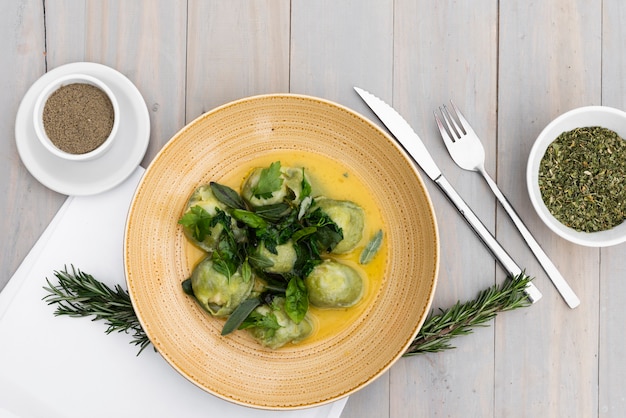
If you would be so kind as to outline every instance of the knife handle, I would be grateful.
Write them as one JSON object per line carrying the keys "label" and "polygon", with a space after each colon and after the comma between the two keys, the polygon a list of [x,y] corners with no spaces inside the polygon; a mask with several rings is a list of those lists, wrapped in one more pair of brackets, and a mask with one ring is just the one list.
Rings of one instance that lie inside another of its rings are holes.
{"label": "knife handle", "polygon": [[[511,277],[518,276],[522,271],[521,269],[494,237],[456,191],[443,175],[439,175],[434,181],[460,213],[471,227],[476,234]],[[542,294],[532,282],[529,282],[524,291],[531,302],[534,303],[541,299]]]}

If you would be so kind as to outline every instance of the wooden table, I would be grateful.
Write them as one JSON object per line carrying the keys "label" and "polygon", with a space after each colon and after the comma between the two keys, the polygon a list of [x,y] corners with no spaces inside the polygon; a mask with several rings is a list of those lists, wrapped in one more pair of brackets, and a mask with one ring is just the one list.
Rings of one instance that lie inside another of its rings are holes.
{"label": "wooden table", "polygon": [[[546,229],[530,205],[525,183],[526,158],[536,136],[550,120],[569,109],[590,104],[626,108],[626,29],[626,4],[621,0],[468,1],[398,0],[232,0],[144,1],[18,0],[4,3],[0,19],[0,205],[2,238],[0,242],[0,289],[4,286],[66,197],[39,185],[19,159],[14,138],[15,118],[19,102],[31,84],[45,72],[70,62],[91,61],[105,64],[122,72],[140,89],[151,115],[151,143],[142,165],[146,166],[174,133],[203,112],[235,99],[263,93],[302,93],[336,101],[374,118],[351,87],[360,85],[392,103],[416,129],[451,182],[543,292],[543,299],[532,307],[499,315],[489,326],[454,341],[456,348],[447,352],[402,359],[375,382],[349,398],[343,417],[621,417],[626,415],[626,334],[623,329],[626,318],[626,245],[596,250],[570,244]],[[571,311],[564,303],[479,175],[456,168],[444,148],[433,121],[432,110],[451,99],[462,109],[486,145],[488,170],[581,299],[581,306]],[[479,291],[503,280],[506,276],[430,180],[426,179],[436,210],[441,238],[441,268],[433,308],[473,298]]]}

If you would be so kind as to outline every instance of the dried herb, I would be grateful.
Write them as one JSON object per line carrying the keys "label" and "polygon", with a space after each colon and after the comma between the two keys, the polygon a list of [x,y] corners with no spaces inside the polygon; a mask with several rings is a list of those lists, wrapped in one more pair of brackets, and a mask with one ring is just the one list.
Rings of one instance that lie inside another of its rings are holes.
{"label": "dried herb", "polygon": [[565,225],[578,231],[593,232],[610,229],[623,222],[626,216],[626,142],[614,131],[598,126],[579,128],[562,133],[547,149],[540,164],[539,175],[539,186],[543,200],[552,215]]}

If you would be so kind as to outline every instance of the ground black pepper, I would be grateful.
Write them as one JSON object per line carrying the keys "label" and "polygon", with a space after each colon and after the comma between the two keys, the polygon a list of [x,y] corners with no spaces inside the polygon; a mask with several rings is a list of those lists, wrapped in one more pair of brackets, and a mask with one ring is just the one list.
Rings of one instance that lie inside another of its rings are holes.
{"label": "ground black pepper", "polygon": [[107,138],[111,132],[114,120],[114,112],[112,104],[106,93],[97,87],[86,83],[76,83],[63,86],[57,90],[47,99],[43,112],[43,122],[46,133],[55,146],[61,150],[73,154],[82,154],[92,151],[101,145]]}

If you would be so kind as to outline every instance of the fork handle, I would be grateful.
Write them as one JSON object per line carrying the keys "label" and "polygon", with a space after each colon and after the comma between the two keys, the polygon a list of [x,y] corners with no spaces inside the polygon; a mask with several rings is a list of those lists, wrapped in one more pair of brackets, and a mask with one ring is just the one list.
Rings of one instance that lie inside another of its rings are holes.
{"label": "fork handle", "polygon": [[530,232],[494,181],[484,169],[480,171],[487,183],[510,217],[527,244],[554,285],[570,308],[574,308],[580,305],[580,300],[569,285],[565,280],[551,260],[543,250]]}
{"label": "fork handle", "polygon": [[[434,181],[460,213],[471,227],[476,234],[499,262],[505,270],[512,278],[522,273],[522,270],[493,236],[442,174],[434,180]],[[535,303],[543,296],[533,283],[529,282],[524,291],[531,302]]]}

